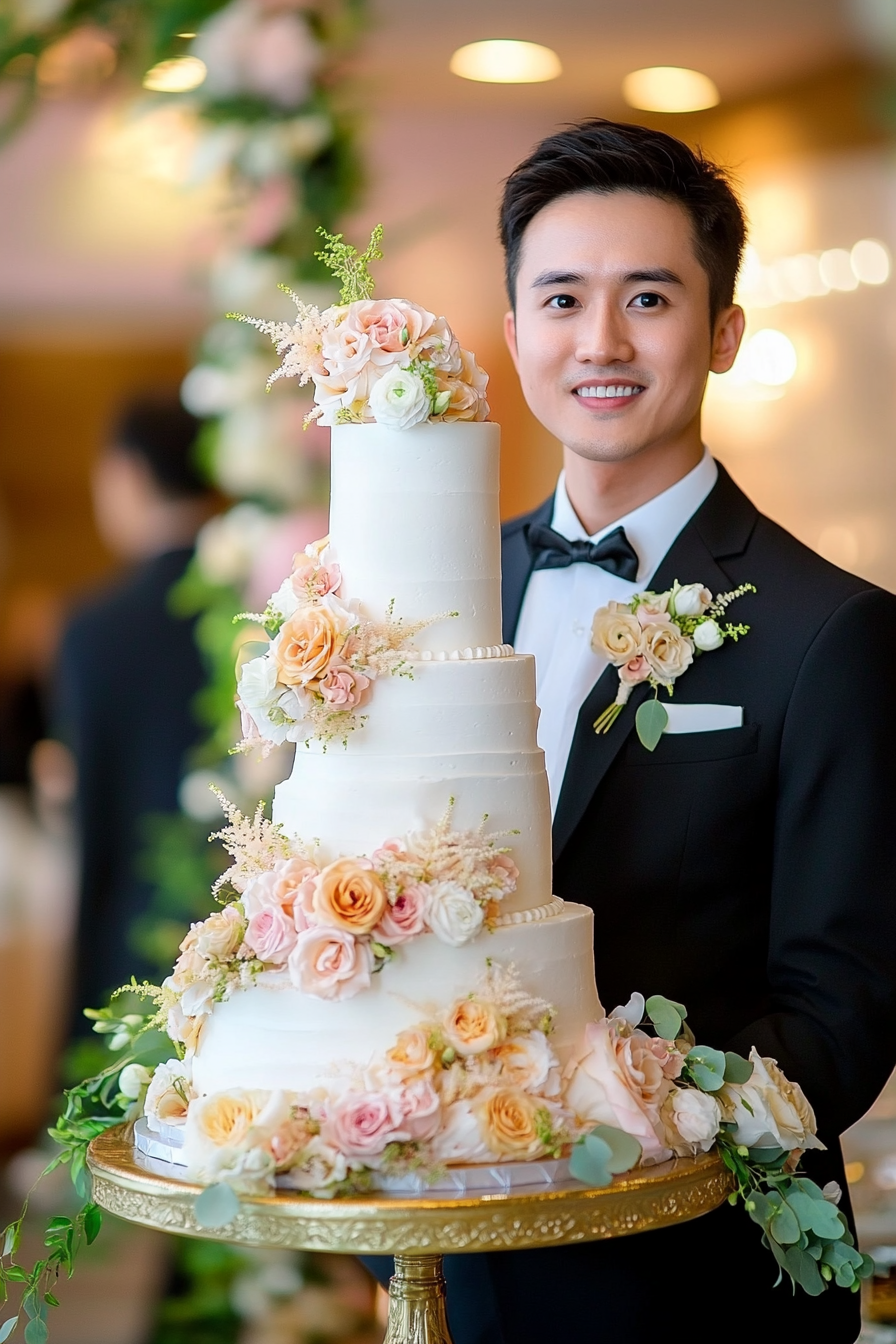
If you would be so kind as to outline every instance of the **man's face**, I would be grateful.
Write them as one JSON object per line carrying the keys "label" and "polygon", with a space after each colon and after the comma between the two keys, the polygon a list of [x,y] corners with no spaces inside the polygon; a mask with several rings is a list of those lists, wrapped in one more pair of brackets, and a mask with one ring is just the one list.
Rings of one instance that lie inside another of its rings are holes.
{"label": "man's face", "polygon": [[593,461],[617,462],[699,431],[700,409],[709,370],[722,372],[733,363],[744,322],[740,308],[726,309],[710,328],[708,277],[696,258],[689,216],[679,204],[627,191],[602,195],[585,191],[554,200],[534,217],[524,232],[516,292],[516,313],[507,315],[507,337],[527,402],[538,419],[570,450]]}

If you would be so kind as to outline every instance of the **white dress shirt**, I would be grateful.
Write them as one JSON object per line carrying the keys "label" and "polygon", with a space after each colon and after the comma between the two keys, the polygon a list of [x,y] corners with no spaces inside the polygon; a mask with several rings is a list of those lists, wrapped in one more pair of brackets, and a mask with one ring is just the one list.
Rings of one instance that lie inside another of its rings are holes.
{"label": "white dress shirt", "polygon": [[[659,495],[588,537],[567,496],[564,473],[560,475],[555,495],[551,527],[569,540],[586,539],[596,542],[621,525],[640,560],[635,583],[621,578],[591,563],[575,563],[566,568],[537,570],[531,575],[524,598],[515,640],[516,651],[536,656],[536,697],[540,710],[538,741],[544,751],[553,811],[557,804],[580,708],[608,663],[591,649],[591,630],[594,613],[611,600],[628,602],[635,592],[645,590],[671,545],[715,485],[718,473],[715,462],[706,449],[702,460],[691,472]],[[701,575],[679,575],[681,583],[702,582]]]}

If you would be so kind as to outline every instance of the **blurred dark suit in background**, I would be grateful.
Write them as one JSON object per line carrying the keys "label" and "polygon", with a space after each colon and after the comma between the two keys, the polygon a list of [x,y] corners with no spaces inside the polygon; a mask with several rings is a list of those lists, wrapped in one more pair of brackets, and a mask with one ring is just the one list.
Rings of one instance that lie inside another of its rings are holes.
{"label": "blurred dark suit in background", "polygon": [[148,906],[153,891],[139,873],[139,857],[146,843],[142,825],[147,814],[176,811],[185,757],[200,735],[190,704],[206,678],[194,638],[193,623],[169,612],[168,594],[189,563],[196,532],[212,510],[212,498],[193,461],[198,422],[173,399],[148,399],[131,405],[122,416],[93,476],[97,524],[108,546],[131,565],[122,577],[84,603],[73,615],[63,635],[56,682],[56,731],[74,753],[78,770],[77,825],[81,854],[73,1004],[76,1029],[83,1030],[82,1007],[100,1005],[110,989],[149,970],[129,946],[128,930]]}

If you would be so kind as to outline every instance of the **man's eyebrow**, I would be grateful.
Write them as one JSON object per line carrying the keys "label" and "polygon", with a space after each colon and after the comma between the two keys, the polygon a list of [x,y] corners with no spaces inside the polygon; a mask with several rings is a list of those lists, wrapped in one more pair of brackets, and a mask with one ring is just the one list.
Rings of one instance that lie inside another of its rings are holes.
{"label": "man's eyebrow", "polygon": [[[622,284],[640,283],[665,283],[682,285],[683,281],[679,275],[667,268],[658,268],[641,269],[626,273],[620,277]],[[587,276],[576,271],[543,271],[532,281],[531,288],[552,287],[562,285],[582,285],[587,283]]]}

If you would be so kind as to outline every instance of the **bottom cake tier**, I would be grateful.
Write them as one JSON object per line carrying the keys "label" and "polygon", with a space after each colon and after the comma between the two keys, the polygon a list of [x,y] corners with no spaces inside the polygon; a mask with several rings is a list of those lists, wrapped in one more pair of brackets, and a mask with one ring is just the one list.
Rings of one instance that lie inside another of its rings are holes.
{"label": "bottom cake tier", "polygon": [[339,1001],[314,997],[295,988],[284,973],[264,973],[253,987],[236,991],[226,1001],[216,1004],[205,1022],[192,1065],[193,1088],[199,1096],[234,1088],[279,1089],[298,1093],[332,1085],[334,1078],[352,1067],[366,1071],[384,1057],[401,1033],[429,1019],[440,1018],[453,1002],[475,994],[491,963],[514,969],[525,992],[548,1002],[555,1012],[549,1041],[562,1065],[582,1039],[584,1027],[602,1016],[595,983],[593,951],[593,911],[567,902],[551,918],[498,928],[461,947],[449,947],[429,933],[400,948],[400,956],[374,977],[370,988],[355,997]]}

